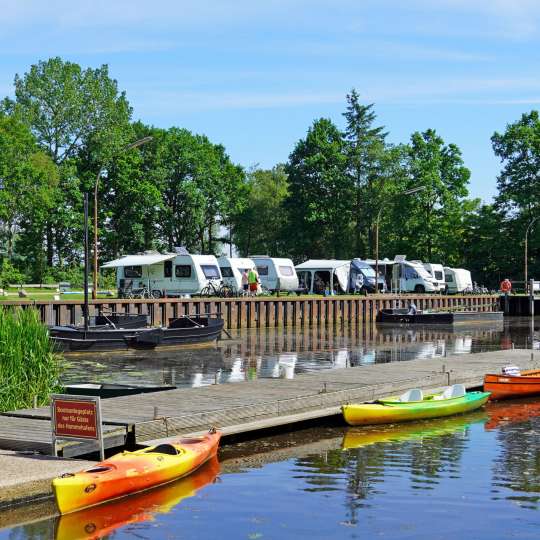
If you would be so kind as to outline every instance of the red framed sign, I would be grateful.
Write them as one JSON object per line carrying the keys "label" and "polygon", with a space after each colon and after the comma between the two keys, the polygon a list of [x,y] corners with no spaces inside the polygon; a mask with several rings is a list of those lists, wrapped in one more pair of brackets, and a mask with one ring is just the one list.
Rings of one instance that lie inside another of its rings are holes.
{"label": "red framed sign", "polygon": [[52,432],[53,454],[57,455],[56,444],[56,439],[85,440],[95,440],[99,442],[102,460],[104,459],[100,403],[100,398],[96,396],[79,396],[71,395],[53,394],[51,397],[51,420]]}

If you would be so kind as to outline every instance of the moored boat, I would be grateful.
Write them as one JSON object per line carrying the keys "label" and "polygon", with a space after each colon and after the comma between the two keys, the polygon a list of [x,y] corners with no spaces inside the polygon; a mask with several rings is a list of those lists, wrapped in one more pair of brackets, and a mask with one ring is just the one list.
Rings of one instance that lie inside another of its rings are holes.
{"label": "moored boat", "polygon": [[517,374],[509,374],[505,373],[497,374],[486,374],[484,377],[484,390],[491,393],[490,399],[498,400],[512,398],[540,395],[540,370],[527,370]]}
{"label": "moored boat", "polygon": [[360,425],[383,424],[448,416],[476,410],[486,403],[490,394],[486,392],[466,392],[464,386],[460,384],[456,384],[447,388],[442,393],[425,395],[420,389],[413,389],[400,396],[393,396],[381,399],[371,403],[343,405],[342,410],[345,421],[351,425]]}
{"label": "moored boat", "polygon": [[377,322],[383,323],[406,324],[440,324],[447,325],[460,324],[472,322],[480,323],[485,322],[491,323],[503,320],[503,312],[458,311],[453,312],[435,311],[419,311],[413,314],[406,308],[398,309],[383,309],[378,312],[377,317]]}
{"label": "moored boat", "polygon": [[150,393],[175,389],[175,386],[146,386],[130,385],[110,383],[69,383],[64,388],[64,393],[74,395],[97,396],[104,399],[129,395],[134,395],[142,393]]}
{"label": "moored boat", "polygon": [[223,329],[224,321],[220,318],[201,315],[195,316],[186,316],[170,319],[167,327],[147,327],[145,322],[137,327],[134,322],[125,327],[114,324],[104,324],[87,328],[76,326],[54,326],[49,329],[49,335],[58,350],[64,352],[93,352],[134,349],[151,349],[160,346],[192,344],[210,342],[219,338]]}
{"label": "moored boat", "polygon": [[86,470],[74,474],[68,473],[53,480],[52,485],[57,505],[61,514],[72,512],[118,498],[149,489],[156,486],[170,482],[188,475],[217,454],[221,433],[214,430],[204,436],[180,439],[171,443],[160,444],[132,452],[125,451],[101,462]]}

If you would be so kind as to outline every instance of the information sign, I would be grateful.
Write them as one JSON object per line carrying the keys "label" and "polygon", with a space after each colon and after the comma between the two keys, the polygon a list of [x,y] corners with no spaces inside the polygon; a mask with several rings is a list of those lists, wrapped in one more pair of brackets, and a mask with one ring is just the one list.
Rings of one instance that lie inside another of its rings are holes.
{"label": "information sign", "polygon": [[98,441],[100,445],[101,456],[104,460],[100,407],[100,398],[95,396],[82,396],[55,394],[51,396],[51,415],[53,454],[56,455],[56,439],[94,440]]}

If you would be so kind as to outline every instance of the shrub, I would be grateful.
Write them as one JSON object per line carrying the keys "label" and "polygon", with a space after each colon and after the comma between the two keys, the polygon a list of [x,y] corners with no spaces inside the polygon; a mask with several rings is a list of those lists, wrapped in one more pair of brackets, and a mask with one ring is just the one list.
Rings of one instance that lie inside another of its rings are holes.
{"label": "shrub", "polygon": [[62,369],[62,357],[54,351],[54,347],[48,336],[47,328],[41,323],[38,311],[34,309],[10,309],[0,307],[0,411],[32,407],[35,399],[38,405],[48,404],[50,393],[60,391],[59,377]]}

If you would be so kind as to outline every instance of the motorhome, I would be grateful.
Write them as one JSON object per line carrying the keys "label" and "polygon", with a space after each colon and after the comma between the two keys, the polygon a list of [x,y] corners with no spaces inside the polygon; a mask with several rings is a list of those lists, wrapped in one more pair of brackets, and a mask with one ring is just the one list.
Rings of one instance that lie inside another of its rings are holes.
{"label": "motorhome", "polygon": [[407,261],[405,256],[395,256],[394,263],[392,269],[392,291],[424,293],[425,292],[438,292],[440,289],[436,281],[427,271],[421,263],[413,261]]}
{"label": "motorhome", "polygon": [[387,290],[386,282],[384,276],[379,271],[379,276],[375,279],[375,269],[366,261],[356,258],[350,262],[349,287],[349,292],[367,292],[371,293],[380,292],[386,292]]}
{"label": "motorhome", "polygon": [[351,260],[319,260],[311,259],[300,264],[295,267],[299,282],[299,288],[303,289],[310,294],[328,294],[333,295],[348,292],[350,268]]}
{"label": "motorhome", "polygon": [[262,287],[270,291],[296,291],[299,287],[299,281],[293,263],[290,259],[282,258],[273,258],[268,256],[258,255],[249,257],[255,263]]}
{"label": "motorhome", "polygon": [[222,277],[216,257],[212,255],[199,255],[189,254],[185,251],[181,253],[169,253],[147,252],[137,255],[128,255],[104,264],[101,268],[117,268],[117,285],[120,297],[131,289],[146,287],[156,299],[165,296],[180,296],[186,294],[197,294],[212,281],[221,281]]}
{"label": "motorhome", "polygon": [[440,291],[444,291],[446,288],[444,273],[444,269],[442,264],[428,263],[422,263],[424,267],[431,276],[436,282],[438,286]]}
{"label": "motorhome", "polygon": [[218,262],[223,279],[223,282],[237,291],[242,291],[242,274],[244,270],[248,273],[250,269],[255,269],[255,264],[250,258],[243,258],[222,256],[218,258]]}
{"label": "motorhome", "polygon": [[455,294],[467,291],[472,291],[473,284],[472,283],[472,279],[470,271],[463,269],[444,267],[445,280],[447,293],[451,294]]}

